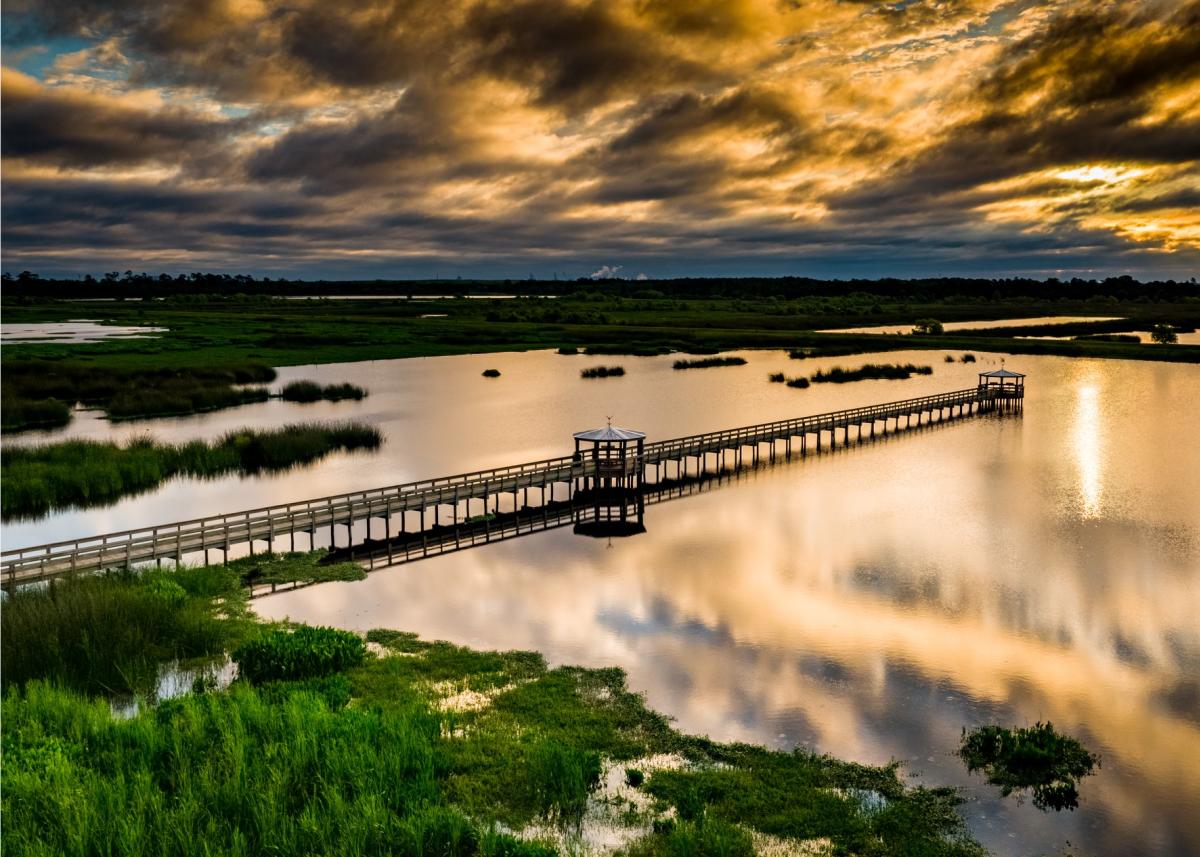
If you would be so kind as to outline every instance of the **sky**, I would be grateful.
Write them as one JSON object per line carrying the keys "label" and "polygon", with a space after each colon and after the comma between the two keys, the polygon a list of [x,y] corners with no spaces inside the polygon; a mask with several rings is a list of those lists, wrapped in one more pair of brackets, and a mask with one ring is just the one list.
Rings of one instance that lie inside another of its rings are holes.
{"label": "sky", "polygon": [[8,0],[3,11],[2,265],[52,275],[124,271],[220,271],[307,278],[670,276],[1108,276],[1185,279],[1200,274],[1200,0],[1027,1],[1019,0],[355,0]]}

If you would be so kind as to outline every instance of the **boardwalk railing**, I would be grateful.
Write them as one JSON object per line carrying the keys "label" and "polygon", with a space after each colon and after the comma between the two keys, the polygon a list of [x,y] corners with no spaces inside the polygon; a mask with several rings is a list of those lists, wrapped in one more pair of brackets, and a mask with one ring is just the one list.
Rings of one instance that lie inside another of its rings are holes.
{"label": "boardwalk railing", "polygon": [[[456,518],[465,503],[465,517],[471,516],[473,500],[481,500],[486,514],[488,498],[512,494],[540,488],[542,503],[555,499],[555,487],[562,484],[569,499],[576,479],[583,475],[586,465],[570,455],[532,462],[200,518],[5,551],[0,556],[0,574],[6,587],[82,572],[195,555],[219,549],[226,558],[232,545],[247,544],[252,553],[259,541],[273,551],[277,539],[287,538],[287,549],[298,549],[297,535],[308,534],[307,547],[315,546],[318,534],[328,528],[330,545],[336,545],[336,527],[346,525],[352,545],[354,524],[365,521],[369,538],[373,520],[381,520],[384,538],[391,539],[398,516],[400,532],[405,532],[408,511],[420,513],[420,530],[425,530],[425,512],[432,509],[435,525],[441,506],[453,507]],[[990,410],[1013,393],[975,386],[968,389],[815,415],[699,434],[646,444],[637,466],[652,468],[671,462],[734,449],[740,462],[741,449],[766,444],[773,444],[799,438],[804,450],[808,436],[828,432],[833,443],[838,428],[848,440],[850,427],[877,424],[906,417],[906,428],[914,415],[941,413],[961,414]]]}

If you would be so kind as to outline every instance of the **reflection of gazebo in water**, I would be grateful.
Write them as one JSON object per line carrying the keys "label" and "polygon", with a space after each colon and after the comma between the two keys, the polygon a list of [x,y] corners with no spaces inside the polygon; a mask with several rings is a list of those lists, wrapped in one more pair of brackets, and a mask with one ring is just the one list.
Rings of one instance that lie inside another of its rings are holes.
{"label": "reflection of gazebo in water", "polygon": [[980,373],[978,390],[981,407],[986,410],[1013,411],[1021,409],[1023,405],[1025,375],[1004,368],[992,371]]}
{"label": "reflection of gazebo in water", "polygon": [[[645,433],[613,427],[610,422],[605,428],[574,433],[575,447],[574,459],[582,465],[574,486],[574,498],[577,510],[575,533],[596,536],[630,535],[644,531],[643,519],[644,505],[641,489]],[[589,505],[593,513],[590,520],[582,520],[582,513]]]}

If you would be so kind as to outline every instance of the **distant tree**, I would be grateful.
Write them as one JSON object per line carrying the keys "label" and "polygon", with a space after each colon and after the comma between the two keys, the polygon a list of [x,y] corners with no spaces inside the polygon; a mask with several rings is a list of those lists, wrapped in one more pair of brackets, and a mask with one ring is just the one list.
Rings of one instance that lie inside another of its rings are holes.
{"label": "distant tree", "polygon": [[912,332],[915,334],[928,335],[941,335],[944,331],[943,325],[939,320],[929,318],[919,319],[915,322]]}
{"label": "distant tree", "polygon": [[1169,325],[1163,324],[1153,325],[1151,332],[1151,337],[1152,341],[1158,344],[1173,344],[1177,343],[1178,339],[1177,333]]}

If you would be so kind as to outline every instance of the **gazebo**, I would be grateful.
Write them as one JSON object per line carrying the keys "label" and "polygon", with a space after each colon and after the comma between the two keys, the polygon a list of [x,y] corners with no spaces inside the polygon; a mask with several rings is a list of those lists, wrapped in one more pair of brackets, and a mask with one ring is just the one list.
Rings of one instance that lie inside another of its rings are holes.
{"label": "gazebo", "polygon": [[575,533],[597,536],[628,535],[644,531],[641,486],[645,434],[639,431],[613,427],[610,422],[606,427],[574,433],[575,447],[574,459],[582,466],[575,481],[575,494],[581,507],[591,506],[593,514],[591,521],[576,520]]}
{"label": "gazebo", "polygon": [[1023,402],[1025,375],[1005,368],[979,373],[979,384],[978,391],[981,402],[990,409],[1011,410],[1019,408]]}

